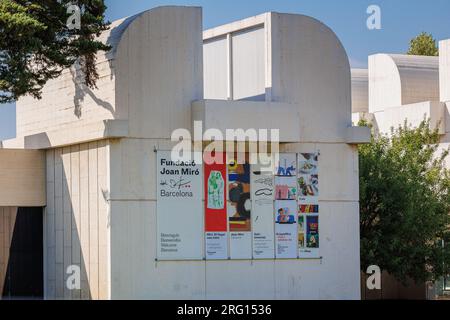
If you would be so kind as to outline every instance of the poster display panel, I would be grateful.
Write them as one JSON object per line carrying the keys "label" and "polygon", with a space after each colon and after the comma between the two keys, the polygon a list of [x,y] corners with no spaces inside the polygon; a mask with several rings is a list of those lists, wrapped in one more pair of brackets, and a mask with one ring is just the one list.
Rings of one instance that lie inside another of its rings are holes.
{"label": "poster display panel", "polygon": [[297,202],[289,200],[288,201],[278,200],[275,203],[275,254],[276,258],[281,258],[285,259],[288,258],[292,259],[297,258],[298,254],[297,237],[298,237],[297,222]]}
{"label": "poster display panel", "polygon": [[206,259],[228,259],[228,247],[227,212],[227,198],[226,194],[227,186],[227,171],[224,154],[217,154],[216,157],[223,159],[218,163],[204,163],[204,181],[205,203],[205,250]]}
{"label": "poster display panel", "polygon": [[275,240],[274,231],[274,179],[272,171],[263,170],[260,164],[251,164],[251,188],[252,210],[253,238],[253,259],[273,259],[275,256],[275,249],[274,244]]}
{"label": "poster display panel", "polygon": [[299,189],[298,196],[298,207],[299,215],[298,219],[299,227],[299,232],[298,236],[299,242],[299,258],[320,258],[319,245],[319,159],[319,152],[313,153],[298,153],[298,185]]}
{"label": "poster display panel", "polygon": [[241,154],[241,157],[229,158],[227,162],[228,176],[228,200],[227,204],[228,210],[229,235],[230,241],[230,259],[252,259],[252,245],[251,224],[252,222],[251,217],[252,209],[250,189],[250,165],[248,161],[248,155]]}

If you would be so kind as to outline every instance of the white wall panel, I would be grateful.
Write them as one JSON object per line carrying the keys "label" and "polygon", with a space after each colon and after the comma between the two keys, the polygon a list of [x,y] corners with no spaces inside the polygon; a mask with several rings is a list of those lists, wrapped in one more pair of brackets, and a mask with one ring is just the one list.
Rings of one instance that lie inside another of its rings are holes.
{"label": "white wall panel", "polygon": [[203,45],[203,68],[204,76],[203,80],[204,84],[204,97],[207,99],[221,99],[226,100],[228,97],[228,52],[227,37],[220,37],[206,41]]}
{"label": "white wall panel", "polygon": [[264,26],[256,29],[246,30],[232,34],[232,68],[233,90],[233,99],[238,100],[245,99],[257,101],[265,101],[265,31]]}
{"label": "white wall panel", "polygon": [[[108,221],[108,204],[102,191],[107,191],[107,142],[102,141],[51,150],[46,151],[47,175],[47,204],[44,221],[45,239],[44,251],[46,269],[45,274],[45,299],[105,299],[109,297],[108,289],[109,281],[107,270],[109,265],[107,252],[109,243],[107,236]],[[72,265],[80,266],[81,273],[81,290],[69,290],[66,285],[67,276],[66,269]]]}

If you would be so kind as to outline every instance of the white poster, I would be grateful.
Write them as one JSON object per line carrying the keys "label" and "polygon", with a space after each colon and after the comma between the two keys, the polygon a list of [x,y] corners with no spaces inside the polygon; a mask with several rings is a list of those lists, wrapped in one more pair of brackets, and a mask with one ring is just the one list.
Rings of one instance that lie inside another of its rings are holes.
{"label": "white poster", "polygon": [[251,170],[251,195],[253,212],[252,216],[253,232],[253,259],[272,259],[275,257],[274,246],[275,239],[274,232],[274,213],[273,215],[274,205],[273,201],[274,197],[274,178],[271,171],[261,170],[261,165],[252,165]]}
{"label": "white poster", "polygon": [[256,200],[253,204],[254,211],[253,216],[253,259],[274,259],[275,255],[275,251],[274,242],[275,242],[274,227],[273,200]]}
{"label": "white poster", "polygon": [[228,259],[228,243],[227,245],[228,239],[227,232],[205,232],[206,255],[206,259],[211,260],[224,260]]}
{"label": "white poster", "polygon": [[252,259],[252,232],[229,232],[230,242],[230,259]]}
{"label": "white poster", "polygon": [[171,151],[157,151],[157,258],[160,260],[180,260],[203,259],[203,232],[202,177],[202,165],[194,162],[194,157],[189,161],[171,161]]}
{"label": "white poster", "polygon": [[276,258],[289,258],[293,259],[298,257],[298,250],[297,239],[298,235],[297,222],[297,201],[287,200],[277,200],[275,203],[275,248]]}

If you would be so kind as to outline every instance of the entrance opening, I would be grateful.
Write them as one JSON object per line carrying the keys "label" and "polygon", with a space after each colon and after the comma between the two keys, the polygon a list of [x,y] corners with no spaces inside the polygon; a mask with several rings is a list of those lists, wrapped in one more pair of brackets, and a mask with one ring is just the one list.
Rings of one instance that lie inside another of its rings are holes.
{"label": "entrance opening", "polygon": [[11,240],[2,295],[3,299],[43,299],[43,208],[18,208],[14,223],[11,228]]}

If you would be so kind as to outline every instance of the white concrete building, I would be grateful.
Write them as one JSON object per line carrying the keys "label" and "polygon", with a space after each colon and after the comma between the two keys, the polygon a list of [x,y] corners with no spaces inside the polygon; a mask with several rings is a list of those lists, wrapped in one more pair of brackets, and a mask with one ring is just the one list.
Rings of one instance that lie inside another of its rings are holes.
{"label": "white concrete building", "polygon": [[369,101],[368,92],[369,88],[368,81],[368,69],[351,69],[352,93],[352,114],[367,113],[369,112]]}
{"label": "white concrete building", "polygon": [[[450,40],[440,41],[440,57],[417,56],[393,54],[378,54],[369,56],[369,68],[366,72],[359,70],[352,74],[352,93],[355,98],[352,103],[352,118],[354,123],[363,118],[371,122],[379,132],[389,134],[392,128],[397,128],[406,122],[413,127],[421,123],[425,119],[429,119],[431,127],[438,128],[441,138],[441,148],[448,148],[450,144],[450,109],[448,92],[450,87],[449,68],[450,51],[449,46]],[[368,92],[366,104],[358,98]]]}
{"label": "white concrete building", "polygon": [[[8,257],[14,242],[14,220],[21,214],[20,207],[44,207],[43,214],[43,293],[47,299],[360,299],[358,157],[356,144],[368,142],[370,132],[365,128],[352,127],[350,67],[346,53],[336,35],[325,25],[307,16],[275,13],[267,13],[202,32],[202,10],[195,7],[159,7],[113,23],[110,30],[101,36],[112,48],[111,52],[98,55],[99,90],[90,90],[82,84],[79,69],[74,67],[46,85],[41,100],[26,97],[17,102],[17,138],[3,142],[0,151],[0,249],[0,277],[12,270]],[[320,257],[312,259],[225,260],[157,261],[157,215],[157,183],[157,151],[170,150],[175,143],[170,141],[173,130],[180,128],[192,129],[194,120],[203,120],[204,129],[265,128],[280,128],[280,152],[301,152],[320,151]],[[67,268],[73,265],[81,267],[81,290],[71,290],[66,286]],[[4,178],[13,173],[16,178]]]}

